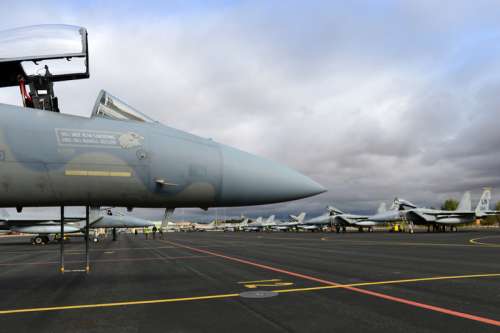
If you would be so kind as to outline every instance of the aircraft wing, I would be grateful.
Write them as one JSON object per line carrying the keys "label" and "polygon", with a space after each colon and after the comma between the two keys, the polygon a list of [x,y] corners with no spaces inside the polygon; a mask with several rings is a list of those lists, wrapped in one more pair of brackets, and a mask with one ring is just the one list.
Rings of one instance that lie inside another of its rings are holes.
{"label": "aircraft wing", "polygon": [[416,210],[410,210],[406,212],[406,216],[411,220],[418,223],[431,223],[436,221],[436,216],[432,214],[427,214],[427,212],[424,213],[424,212]]}
{"label": "aircraft wing", "polygon": [[343,225],[347,226],[351,225],[355,225],[356,221],[356,220],[340,215],[337,215],[333,217],[333,219],[335,224]]}
{"label": "aircraft wing", "polygon": [[153,222],[143,219],[130,216],[103,215],[102,217],[90,225],[93,228],[139,228],[155,226]]}

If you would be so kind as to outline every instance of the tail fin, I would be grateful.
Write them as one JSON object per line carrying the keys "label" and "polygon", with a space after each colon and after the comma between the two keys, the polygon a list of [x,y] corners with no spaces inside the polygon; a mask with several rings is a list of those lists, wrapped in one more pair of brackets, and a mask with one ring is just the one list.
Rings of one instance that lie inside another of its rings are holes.
{"label": "tail fin", "polygon": [[271,215],[266,221],[266,223],[273,223],[275,218],[275,215]]}
{"label": "tail fin", "polygon": [[306,214],[305,212],[301,212],[297,217],[297,219],[296,219],[298,223],[302,223],[304,221]]}
{"label": "tail fin", "polygon": [[491,190],[491,188],[484,188],[484,190],[475,210],[476,214],[479,215],[483,212],[490,210]]}
{"label": "tail fin", "polygon": [[332,206],[328,206],[327,208],[328,212],[332,215],[344,214],[344,212]]}
{"label": "tail fin", "polygon": [[386,208],[386,203],[384,202],[382,202],[379,206],[377,210],[377,214],[385,213],[387,209]]}
{"label": "tail fin", "polygon": [[469,191],[466,191],[463,195],[460,201],[456,210],[459,211],[471,211],[472,209],[471,199],[471,195]]}
{"label": "tail fin", "polygon": [[305,212],[301,212],[300,214],[296,216],[297,215],[290,215],[290,218],[295,222],[302,223],[305,218],[306,214]]}
{"label": "tail fin", "polygon": [[255,221],[255,223],[262,223],[262,217],[258,217]]}

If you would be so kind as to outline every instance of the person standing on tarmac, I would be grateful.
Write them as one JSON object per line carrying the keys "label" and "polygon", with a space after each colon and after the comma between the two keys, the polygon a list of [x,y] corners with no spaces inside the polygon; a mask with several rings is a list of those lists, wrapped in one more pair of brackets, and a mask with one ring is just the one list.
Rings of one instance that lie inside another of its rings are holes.
{"label": "person standing on tarmac", "polygon": [[152,231],[153,235],[153,239],[155,239],[155,237],[157,230],[156,226],[153,226]]}
{"label": "person standing on tarmac", "polygon": [[135,237],[139,234],[138,233],[137,229],[134,229],[134,233]]}
{"label": "person standing on tarmac", "polygon": [[159,235],[160,239],[164,240],[163,239],[163,229],[161,226],[159,229]]}
{"label": "person standing on tarmac", "polygon": [[146,241],[148,239],[149,229],[146,227],[144,227],[143,232],[145,236]]}

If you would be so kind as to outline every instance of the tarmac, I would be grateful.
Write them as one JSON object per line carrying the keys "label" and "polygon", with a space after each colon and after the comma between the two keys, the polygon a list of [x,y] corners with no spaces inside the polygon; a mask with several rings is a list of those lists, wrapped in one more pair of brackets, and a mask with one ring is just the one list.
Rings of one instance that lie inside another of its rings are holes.
{"label": "tarmac", "polygon": [[[377,232],[373,233],[292,233],[288,232],[256,233],[233,232],[165,233],[164,239],[146,240],[143,235],[119,234],[117,242],[109,238],[91,246],[91,273],[59,272],[59,245],[32,246],[26,237],[0,237],[0,332],[308,332],[489,332],[500,332],[500,231],[474,232],[397,234]],[[66,242],[65,270],[84,267],[84,244],[81,238]]]}

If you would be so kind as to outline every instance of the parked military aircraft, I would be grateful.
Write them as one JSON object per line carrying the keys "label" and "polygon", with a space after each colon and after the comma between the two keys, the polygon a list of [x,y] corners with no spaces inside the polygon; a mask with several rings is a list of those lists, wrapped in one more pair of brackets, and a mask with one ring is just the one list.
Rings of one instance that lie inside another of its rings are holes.
{"label": "parked military aircraft", "polygon": [[445,231],[447,226],[448,226],[451,231],[457,231],[457,226],[474,222],[477,218],[484,217],[488,215],[493,215],[495,212],[489,209],[491,194],[490,189],[485,189],[481,197],[475,210],[472,210],[470,191],[465,192],[456,210],[452,211],[441,210],[418,207],[406,201],[407,206],[413,206],[413,208],[403,211],[405,218],[411,223],[418,225],[427,225],[427,232],[434,231]]}
{"label": "parked military aircraft", "polygon": [[333,219],[332,212],[328,209],[331,207],[327,207],[327,212],[319,216],[314,217],[307,220],[304,219],[304,220],[299,226],[300,229],[313,232],[321,229],[326,226],[331,226],[333,221]]}
{"label": "parked military aircraft", "polygon": [[301,226],[303,223],[306,214],[307,213],[303,212],[298,215],[299,216],[291,215],[290,216],[290,220],[286,221],[283,221],[274,219],[274,225],[270,226],[271,231],[272,230],[279,231],[283,231],[298,230]]}
{"label": "parked military aircraft", "polygon": [[243,228],[244,231],[262,231],[270,228],[276,225],[275,219],[275,215],[271,215],[265,220],[264,221],[262,217],[258,217],[255,221],[249,223],[245,226]]}
{"label": "parked military aircraft", "polygon": [[206,224],[200,223],[196,223],[193,225],[194,231],[221,231],[224,229],[218,225],[217,225],[215,221],[213,221],[211,222]]}
{"label": "parked military aircraft", "polygon": [[[11,231],[27,234],[31,234],[35,235],[31,240],[32,244],[38,245],[50,242],[50,235],[54,235],[60,233],[60,216],[52,213],[30,213],[26,212],[20,213],[9,213],[5,208],[0,208],[0,230]],[[153,222],[139,218],[114,212],[110,209],[102,210],[95,208],[90,210],[90,222],[89,226],[91,229],[104,228],[141,228],[154,226]],[[85,228],[85,217],[74,217],[66,220],[65,233],[77,233],[84,232]],[[98,241],[97,236],[94,236],[94,241]]]}
{"label": "parked military aircraft", "polygon": [[[49,29],[50,33],[43,45],[43,54],[30,53],[31,48],[20,54],[0,58],[0,87],[21,86],[24,107],[0,104],[0,169],[1,185],[0,206],[4,207],[81,205],[139,207],[201,207],[257,205],[305,198],[326,191],[323,187],[299,173],[281,165],[219,143],[165,126],[143,114],[105,91],[101,91],[89,118],[58,113],[57,99],[53,94],[53,82],[89,77],[88,65],[83,73],[57,74],[46,67],[43,76],[38,70],[31,74],[27,73],[26,63],[44,65],[50,60],[81,58],[88,64],[87,33],[84,28],[67,26],[36,26],[22,31],[18,38],[3,39],[2,51],[20,40],[26,45],[40,45],[40,32]],[[55,49],[51,54],[51,42],[58,30],[63,30],[59,39],[74,36],[80,47],[71,51]],[[30,85],[30,92],[26,92],[25,83]],[[18,30],[6,32],[14,36]]]}
{"label": "parked military aircraft", "polygon": [[[356,227],[361,233],[366,227],[369,231],[373,231],[374,226],[387,223],[386,219],[382,220],[377,220],[383,216],[387,218],[390,216],[387,212],[386,205],[383,201],[378,208],[376,214],[372,215],[363,215],[351,214],[345,213],[340,210],[330,206],[327,208],[330,213],[333,221],[332,223],[338,233],[341,229],[345,232],[347,227]],[[374,218],[375,220],[371,219]]]}
{"label": "parked military aircraft", "polygon": [[327,212],[321,215],[305,221],[301,227],[305,230],[315,231],[327,226],[334,227],[338,233],[341,231],[345,232],[347,227],[352,227],[357,228],[360,232],[364,230],[364,228],[368,228],[369,232],[373,230],[373,226],[380,225],[400,219],[400,215],[396,208],[391,207],[390,211],[386,209],[385,203],[381,203],[375,215],[367,215],[349,214],[329,205],[327,208]]}

